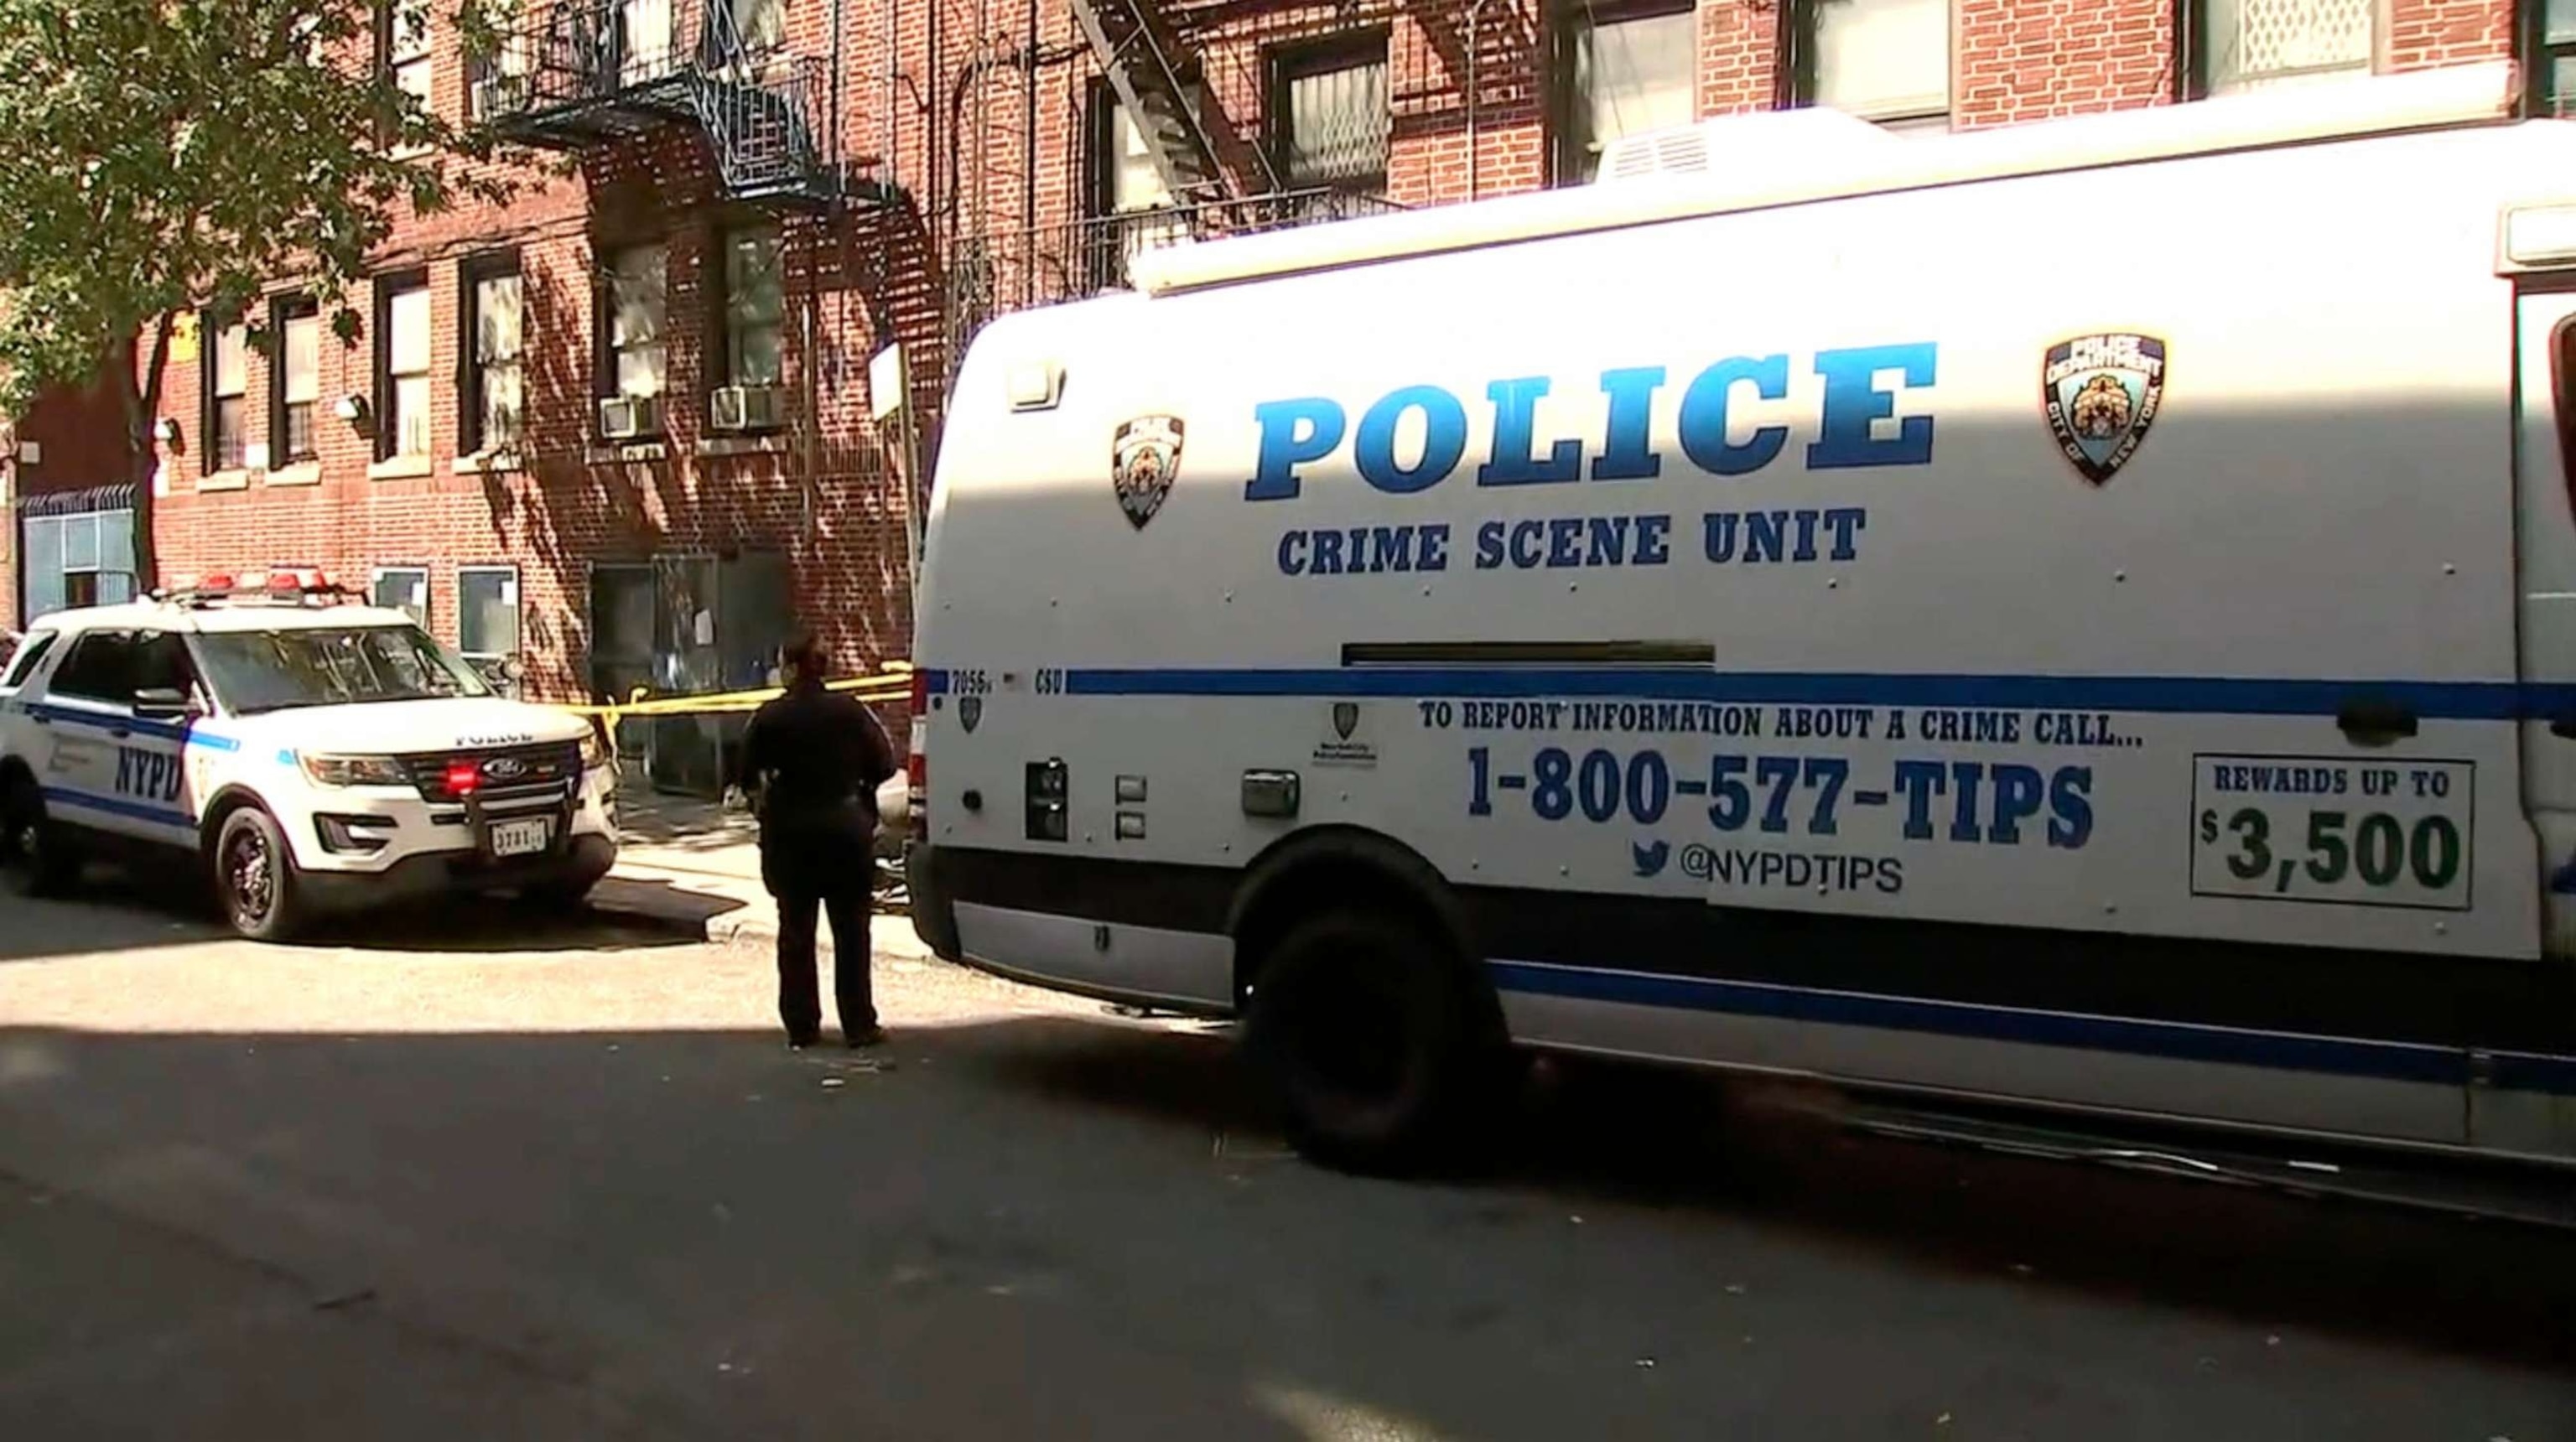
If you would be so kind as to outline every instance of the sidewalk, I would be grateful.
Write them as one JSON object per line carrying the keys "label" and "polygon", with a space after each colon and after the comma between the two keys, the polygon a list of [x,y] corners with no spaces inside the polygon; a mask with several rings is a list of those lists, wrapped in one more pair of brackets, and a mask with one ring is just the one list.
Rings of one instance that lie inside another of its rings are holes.
{"label": "sidewalk", "polygon": [[[731,810],[704,799],[658,793],[638,778],[622,783],[618,800],[622,837],[618,865],[591,895],[592,906],[601,911],[638,917],[698,934],[709,941],[767,943],[777,936],[777,908],[761,882],[756,823],[747,811]],[[927,956],[907,915],[880,915],[870,929],[876,952],[901,957]],[[822,927],[821,947],[830,949],[829,925]]]}

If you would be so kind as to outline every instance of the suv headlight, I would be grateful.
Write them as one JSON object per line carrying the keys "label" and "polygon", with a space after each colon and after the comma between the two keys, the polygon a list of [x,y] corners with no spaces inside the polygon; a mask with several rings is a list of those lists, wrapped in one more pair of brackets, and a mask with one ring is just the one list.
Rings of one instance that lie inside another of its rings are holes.
{"label": "suv headlight", "polygon": [[330,755],[303,753],[298,756],[304,773],[314,784],[331,787],[376,786],[408,786],[410,779],[398,762],[391,757]]}

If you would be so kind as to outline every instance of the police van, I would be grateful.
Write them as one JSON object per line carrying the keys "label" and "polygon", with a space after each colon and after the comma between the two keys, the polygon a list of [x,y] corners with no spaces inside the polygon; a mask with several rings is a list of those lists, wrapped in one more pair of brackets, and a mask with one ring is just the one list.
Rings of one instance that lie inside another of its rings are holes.
{"label": "police van", "polygon": [[579,716],[497,697],[469,664],[441,646],[402,612],[360,605],[318,571],[281,571],[258,577],[214,576],[143,602],[61,612],[37,619],[0,680],[0,858],[24,889],[42,895],[69,889],[89,856],[115,854],[183,876],[210,877],[233,929],[255,939],[286,939],[322,915],[451,892],[514,891],[553,904],[576,904],[615,863],[614,772],[594,731]]}
{"label": "police van", "polygon": [[963,361],[935,481],[918,609],[915,913],[938,952],[1066,991],[1245,1019],[1245,1036],[1310,1153],[1359,1166],[1414,1156],[1495,1091],[1498,1055],[1531,1047],[1828,1079],[1893,1116],[1978,1117],[2086,1138],[2167,1125],[2299,1143],[2576,1161],[2576,124],[2510,121],[2511,69],[2487,65],[1948,137],[1900,139],[1828,110],[1724,120],[1631,145],[1596,186],[1179,248],[1140,258],[1138,291],[996,320]]}

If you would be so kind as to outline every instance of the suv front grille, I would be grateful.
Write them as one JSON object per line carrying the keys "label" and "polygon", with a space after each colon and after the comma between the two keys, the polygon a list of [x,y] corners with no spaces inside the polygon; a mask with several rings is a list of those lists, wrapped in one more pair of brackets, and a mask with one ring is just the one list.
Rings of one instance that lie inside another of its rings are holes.
{"label": "suv front grille", "polygon": [[481,781],[474,794],[486,804],[559,799],[572,793],[581,778],[580,746],[576,741],[542,745],[411,754],[399,758],[406,773],[426,801],[451,804],[463,798],[448,785],[450,768],[469,762],[476,767]]}

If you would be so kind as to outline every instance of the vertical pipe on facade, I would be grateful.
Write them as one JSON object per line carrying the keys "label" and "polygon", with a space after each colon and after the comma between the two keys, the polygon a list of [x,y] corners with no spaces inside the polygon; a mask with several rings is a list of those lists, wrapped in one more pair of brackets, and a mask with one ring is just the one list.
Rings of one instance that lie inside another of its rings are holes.
{"label": "vertical pipe on facade", "polygon": [[843,137],[842,107],[843,101],[843,7],[846,0],[832,0],[830,32],[830,113],[827,132],[828,151],[824,159],[831,170],[832,197],[836,219],[839,207],[841,142]]}
{"label": "vertical pipe on facade", "polygon": [[1026,305],[1035,299],[1037,199],[1036,194],[1037,94],[1040,60],[1040,21],[1037,0],[1028,0],[1023,69],[1023,131],[1021,219],[1024,259],[1021,268],[1021,302]]}
{"label": "vertical pipe on facade", "polygon": [[926,69],[928,73],[928,102],[925,109],[924,189],[924,242],[932,248],[933,264],[943,269],[954,259],[941,243],[938,145],[939,137],[938,101],[941,85],[940,15],[945,0],[927,0]]}
{"label": "vertical pipe on facade", "polygon": [[1467,90],[1465,102],[1465,134],[1469,152],[1467,168],[1467,200],[1478,199],[1480,174],[1479,106],[1481,90],[1479,79],[1480,59],[1481,17],[1488,0],[1473,0],[1466,18]]}

